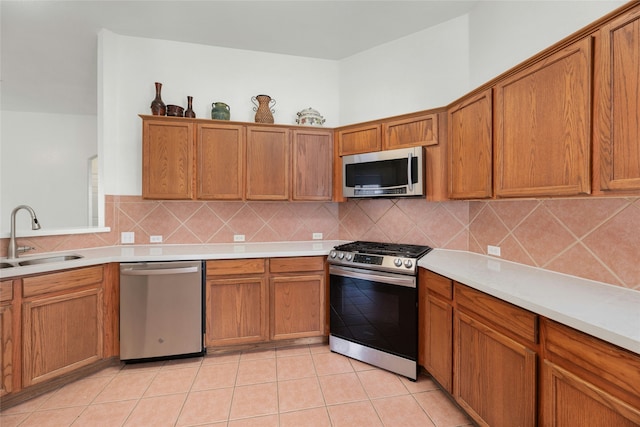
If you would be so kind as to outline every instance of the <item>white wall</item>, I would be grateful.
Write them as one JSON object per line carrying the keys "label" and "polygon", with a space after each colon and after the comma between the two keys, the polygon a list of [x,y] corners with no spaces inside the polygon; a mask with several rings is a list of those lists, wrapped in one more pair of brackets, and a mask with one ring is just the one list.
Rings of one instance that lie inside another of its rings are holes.
{"label": "white wall", "polygon": [[[96,137],[97,129],[95,116],[19,112],[2,110],[0,193],[1,230],[6,233],[10,228],[10,214],[12,209],[21,204],[28,204],[35,210],[43,228],[55,228],[86,227],[88,223],[88,159],[96,154]],[[27,212],[21,212],[16,216],[18,229],[31,229],[30,218]]]}
{"label": "white wall", "polygon": [[592,1],[539,1],[479,1],[469,15],[469,46],[470,90],[479,86],[584,27],[622,5],[627,1],[610,0]]}
{"label": "white wall", "polygon": [[344,125],[443,106],[465,93],[469,85],[469,51],[468,18],[466,15],[428,29],[360,53],[340,61],[340,124]]}
{"label": "white wall", "polygon": [[186,96],[194,96],[193,105],[197,117],[210,118],[211,102],[226,102],[231,108],[231,120],[254,122],[254,114],[251,96],[266,94],[276,100],[274,117],[275,123],[295,124],[296,112],[309,107],[317,109],[326,119],[325,127],[334,127],[339,124],[338,63],[333,61],[231,49],[176,42],[121,36],[104,30],[100,35],[102,50],[102,85],[100,97],[104,116],[101,125],[105,159],[105,194],[141,195],[141,120],[137,114],[151,114],[149,106],[155,95],[154,82],[163,82],[162,98],[165,103],[186,106]]}

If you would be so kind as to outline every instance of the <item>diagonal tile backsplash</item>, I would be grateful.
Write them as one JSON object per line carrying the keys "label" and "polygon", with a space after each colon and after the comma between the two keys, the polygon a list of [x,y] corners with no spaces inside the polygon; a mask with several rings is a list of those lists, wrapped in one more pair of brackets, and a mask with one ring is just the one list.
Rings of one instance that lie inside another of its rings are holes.
{"label": "diagonal tile backsplash", "polygon": [[634,289],[640,290],[640,198],[597,198],[474,201],[470,203],[469,250],[486,254],[487,245],[500,246],[502,258],[538,267]]}
{"label": "diagonal tile backsplash", "polygon": [[[232,243],[234,234],[244,234],[246,242],[293,241],[311,240],[313,233],[322,233],[325,240],[365,240],[429,245],[433,247],[471,251],[486,254],[487,245],[499,246],[503,259],[630,288],[640,290],[640,197],[628,197],[427,202],[423,199],[354,199],[343,203],[323,202],[163,201],[145,200],[138,196],[107,196],[105,219],[112,232],[90,234],[20,238],[20,244],[36,247],[37,252],[60,251],[120,244],[120,232],[134,231],[136,244],[149,244],[150,235],[161,235],[165,244]],[[2,239],[1,256],[6,256],[7,239]]]}

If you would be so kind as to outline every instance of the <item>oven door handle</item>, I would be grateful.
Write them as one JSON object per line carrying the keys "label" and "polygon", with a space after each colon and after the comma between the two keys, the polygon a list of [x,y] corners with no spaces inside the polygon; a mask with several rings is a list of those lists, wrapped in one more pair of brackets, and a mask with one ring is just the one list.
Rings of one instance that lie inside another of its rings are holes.
{"label": "oven door handle", "polygon": [[412,288],[416,288],[416,278],[413,276],[407,276],[396,274],[387,274],[368,270],[354,269],[354,268],[335,266],[331,265],[329,273],[334,275],[365,280],[374,281],[387,284],[407,287]]}

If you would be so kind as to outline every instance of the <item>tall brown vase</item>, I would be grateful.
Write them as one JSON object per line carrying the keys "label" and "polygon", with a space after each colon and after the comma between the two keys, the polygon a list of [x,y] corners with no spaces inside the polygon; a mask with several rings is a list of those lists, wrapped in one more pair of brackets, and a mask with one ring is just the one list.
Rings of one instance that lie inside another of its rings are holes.
{"label": "tall brown vase", "polygon": [[251,98],[252,101],[256,107],[254,107],[255,115],[255,123],[274,123],[274,118],[273,116],[274,110],[271,108],[275,105],[276,101],[267,95],[258,95]]}
{"label": "tall brown vase", "polygon": [[161,97],[161,92],[162,84],[158,82],[155,82],[156,95],[150,106],[152,115],[157,115],[162,116],[166,115],[166,106]]}
{"label": "tall brown vase", "polygon": [[197,117],[196,116],[195,112],[193,111],[192,104],[193,97],[191,96],[187,96],[188,105],[187,108],[184,113],[184,117],[193,118]]}

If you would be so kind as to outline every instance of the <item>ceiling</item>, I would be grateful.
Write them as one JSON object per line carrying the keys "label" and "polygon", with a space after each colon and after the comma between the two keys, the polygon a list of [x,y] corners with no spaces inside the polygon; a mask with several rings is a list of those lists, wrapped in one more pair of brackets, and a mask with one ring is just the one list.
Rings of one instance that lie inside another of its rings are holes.
{"label": "ceiling", "polygon": [[97,34],[102,27],[120,35],[159,39],[333,60],[339,60],[467,13],[480,0],[348,1],[242,1],[192,1],[184,0],[162,1],[99,1],[87,0],[65,1],[49,0],[45,1],[1,0],[0,4],[1,66],[1,110],[75,114],[97,114]]}

